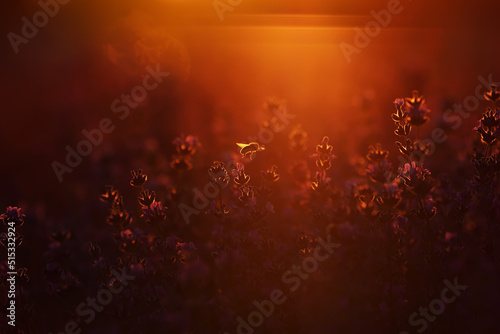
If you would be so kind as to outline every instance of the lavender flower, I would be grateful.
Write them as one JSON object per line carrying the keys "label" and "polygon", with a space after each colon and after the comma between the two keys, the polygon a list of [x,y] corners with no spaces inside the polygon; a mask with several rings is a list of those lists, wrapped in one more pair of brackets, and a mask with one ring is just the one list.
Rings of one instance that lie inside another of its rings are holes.
{"label": "lavender flower", "polygon": [[209,180],[212,185],[216,187],[222,188],[226,187],[229,182],[230,178],[229,174],[225,167],[225,163],[218,161],[214,161],[208,172],[209,176]]}
{"label": "lavender flower", "polygon": [[484,95],[485,99],[492,102],[493,103],[497,102],[500,98],[500,92],[498,89],[497,85],[493,84],[491,84],[490,87],[490,91],[484,93]]}
{"label": "lavender flower", "polygon": [[413,90],[411,98],[405,98],[405,104],[404,108],[405,114],[408,118],[408,123],[414,126],[420,126],[426,123],[429,119],[428,115],[430,111],[426,105],[424,97],[419,95],[419,91]]}
{"label": "lavender flower", "polygon": [[173,144],[175,145],[177,153],[182,156],[193,155],[194,155],[196,151],[201,145],[199,142],[198,138],[191,135],[185,136],[183,133],[182,135],[174,139]]}
{"label": "lavender flower", "polygon": [[271,184],[278,181],[280,177],[277,173],[278,166],[274,165],[265,171],[261,171],[262,178],[263,178],[266,183]]}
{"label": "lavender flower", "polygon": [[244,166],[243,164],[238,163],[236,164],[236,168],[237,169],[233,170],[233,180],[234,182],[239,188],[244,187],[250,182],[250,176],[245,173]]}
{"label": "lavender flower", "polygon": [[16,207],[8,206],[5,213],[1,215],[0,216],[0,220],[2,220],[5,225],[6,225],[11,222],[15,223],[15,226],[18,227],[23,226],[24,222],[25,215],[21,213],[21,208]]}
{"label": "lavender flower", "polygon": [[143,170],[141,169],[140,168],[137,172],[133,170],[131,171],[132,179],[130,182],[130,185],[136,187],[143,187],[147,180],[147,175],[145,174],[143,174]]}
{"label": "lavender flower", "polygon": [[422,163],[410,162],[412,163],[406,163],[403,168],[399,168],[399,177],[403,182],[407,189],[419,195],[426,195],[432,187],[426,179],[431,174],[428,170],[424,168]]}

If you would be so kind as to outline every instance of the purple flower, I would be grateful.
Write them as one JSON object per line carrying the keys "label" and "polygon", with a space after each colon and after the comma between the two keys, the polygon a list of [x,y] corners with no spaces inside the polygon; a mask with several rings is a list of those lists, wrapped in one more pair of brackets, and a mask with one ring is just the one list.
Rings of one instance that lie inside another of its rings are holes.
{"label": "purple flower", "polygon": [[192,155],[197,151],[195,150],[201,146],[198,140],[198,138],[191,135],[185,136],[183,133],[182,135],[176,138],[173,142],[173,143],[176,147],[177,153],[182,156]]}
{"label": "purple flower", "polygon": [[265,171],[261,171],[261,174],[264,180],[265,181],[270,184],[275,182],[279,180],[280,176],[276,172],[278,168],[275,164]]}
{"label": "purple flower", "polygon": [[144,207],[145,206],[146,207],[150,205],[155,202],[156,196],[155,191],[150,191],[146,189],[146,190],[141,191],[141,193],[138,199],[140,204]]}
{"label": "purple flower", "polygon": [[21,213],[21,208],[9,206],[4,214],[0,215],[0,219],[3,220],[4,224],[6,225],[11,222],[14,222],[16,227],[21,227],[24,223],[24,219],[25,215]]}
{"label": "purple flower", "polygon": [[116,208],[112,209],[106,219],[106,222],[112,226],[123,228],[127,227],[132,222],[132,218],[128,212],[124,210],[120,210]]}
{"label": "purple flower", "polygon": [[190,262],[198,259],[198,257],[196,254],[197,249],[195,246],[193,242],[186,243],[182,243],[178,242],[176,246],[178,258],[183,263]]}
{"label": "purple flower", "polygon": [[170,164],[173,169],[178,170],[191,170],[193,167],[193,159],[191,156],[187,155],[188,156],[182,155],[173,155]]}
{"label": "purple flower", "polygon": [[431,185],[427,182],[426,177],[431,174],[428,170],[424,168],[422,163],[411,162],[411,164],[407,163],[401,168],[399,168],[399,177],[403,182],[408,189],[420,195],[425,195],[431,189]]}
{"label": "purple flower", "polygon": [[387,158],[389,154],[389,151],[385,150],[383,150],[381,145],[379,142],[375,147],[373,146],[369,146],[369,151],[366,157],[370,162],[375,163],[379,162]]}
{"label": "purple flower", "polygon": [[209,204],[209,209],[205,211],[205,214],[214,214],[214,216],[218,218],[222,218],[223,216],[228,214],[229,212],[230,211],[226,210],[226,207],[223,203],[221,208],[218,208],[215,201],[211,201]]}
{"label": "purple flower", "polygon": [[382,206],[384,206],[388,208],[394,208],[400,203],[402,190],[400,188],[398,183],[394,182],[390,183],[384,183],[384,189],[381,194],[377,199],[378,204]]}
{"label": "purple flower", "polygon": [[429,119],[428,115],[430,111],[426,105],[424,97],[419,95],[418,91],[412,91],[412,98],[405,98],[405,104],[404,108],[405,112],[405,115],[409,118],[408,123],[414,126],[418,126],[422,125],[428,121]]}
{"label": "purple flower", "polygon": [[495,143],[498,139],[500,134],[500,111],[498,108],[494,110],[489,107],[483,114],[481,119],[479,120],[478,125],[473,129],[481,135],[481,141],[486,144],[491,145]]}
{"label": "purple flower", "polygon": [[405,102],[403,98],[396,98],[393,102],[396,108],[399,107],[403,106],[404,102]]}
{"label": "purple flower", "polygon": [[385,183],[387,180],[392,170],[392,164],[387,161],[389,160],[385,159],[377,163],[367,165],[366,175],[374,182],[381,183]]}
{"label": "purple flower", "polygon": [[327,178],[325,170],[321,172],[317,172],[311,185],[313,190],[320,192],[325,192],[328,187],[331,180],[332,179],[328,177]]}
{"label": "purple flower", "polygon": [[132,179],[130,182],[130,185],[136,187],[141,187],[146,183],[147,179],[147,175],[145,174],[143,174],[143,170],[141,169],[140,168],[137,172],[133,170],[131,171]]}
{"label": "purple flower", "polygon": [[239,197],[239,201],[243,204],[248,204],[253,205],[255,204],[255,200],[254,191],[252,186],[247,186],[249,187],[244,187],[240,188],[241,194]]}
{"label": "purple flower", "polygon": [[244,169],[244,165],[240,163],[236,163],[236,169],[233,170],[233,179],[235,184],[239,187],[244,187],[248,184],[250,180],[250,176],[246,174]]}
{"label": "purple flower", "polygon": [[489,91],[485,93],[484,94],[485,99],[494,103],[498,100],[500,99],[500,91],[498,91],[498,87],[494,84],[491,84],[490,87],[490,91]]}
{"label": "purple flower", "polygon": [[166,208],[164,207],[163,206],[161,202],[157,202],[155,201],[148,206],[146,206],[142,207],[143,215],[142,213],[141,218],[144,218],[147,224],[156,225],[162,222],[166,219]]}
{"label": "purple flower", "polygon": [[100,200],[105,203],[112,204],[117,200],[119,196],[119,192],[116,190],[115,190],[113,186],[109,185],[105,187],[106,191],[104,194],[100,195]]}

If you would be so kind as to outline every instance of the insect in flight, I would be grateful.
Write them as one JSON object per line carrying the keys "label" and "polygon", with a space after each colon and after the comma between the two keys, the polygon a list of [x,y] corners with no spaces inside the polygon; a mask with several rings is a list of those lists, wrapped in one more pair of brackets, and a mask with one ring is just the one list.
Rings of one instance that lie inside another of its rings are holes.
{"label": "insect in flight", "polygon": [[251,161],[252,160],[254,159],[257,152],[265,150],[265,147],[255,142],[251,142],[247,144],[240,143],[236,143],[240,149],[240,154],[244,157],[249,156]]}

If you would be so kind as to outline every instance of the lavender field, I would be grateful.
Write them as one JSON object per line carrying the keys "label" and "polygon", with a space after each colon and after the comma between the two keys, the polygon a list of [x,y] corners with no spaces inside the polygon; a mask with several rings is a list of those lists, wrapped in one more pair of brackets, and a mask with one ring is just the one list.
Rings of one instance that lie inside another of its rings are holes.
{"label": "lavender field", "polygon": [[35,333],[310,334],[403,334],[426,333],[500,334],[500,82],[498,6],[494,3],[442,2],[402,0],[345,2],[321,0],[310,2],[247,0],[158,0],[132,1],[23,0],[1,4],[1,79],[0,184],[0,333]]}

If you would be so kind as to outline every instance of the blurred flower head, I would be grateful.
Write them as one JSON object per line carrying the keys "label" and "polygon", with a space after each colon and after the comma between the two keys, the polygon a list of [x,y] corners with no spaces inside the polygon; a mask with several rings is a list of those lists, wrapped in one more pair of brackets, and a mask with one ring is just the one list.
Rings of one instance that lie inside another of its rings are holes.
{"label": "blurred flower head", "polygon": [[161,202],[158,202],[154,201],[148,206],[146,206],[142,207],[143,214],[141,216],[145,221],[147,223],[151,225],[156,225],[162,222],[166,219],[166,211],[167,209],[163,206]]}
{"label": "blurred flower head", "polygon": [[329,143],[329,137],[324,136],[322,140],[321,144],[316,146],[316,153],[312,155],[316,160],[316,166],[321,170],[325,171],[331,168],[331,161],[337,157],[332,153],[333,147]]}
{"label": "blurred flower head", "polygon": [[373,146],[369,146],[369,151],[366,157],[370,162],[375,163],[381,162],[382,160],[387,159],[388,155],[389,155],[389,151],[385,150],[383,150],[380,143],[377,143],[375,147]]}
{"label": "blurred flower head", "polygon": [[380,183],[382,184],[386,182],[388,178],[392,171],[392,164],[386,159],[384,159],[379,162],[367,165],[366,174],[373,182]]}
{"label": "blurred flower head", "polygon": [[106,219],[106,222],[110,225],[122,229],[128,226],[132,222],[132,218],[128,212],[126,211],[115,210],[111,210]]}
{"label": "blurred flower head", "polygon": [[405,98],[405,103],[404,108],[405,114],[408,118],[408,123],[414,126],[420,126],[426,123],[429,119],[428,115],[429,115],[430,111],[426,105],[424,97],[420,95],[418,91],[414,90],[412,93],[412,97]]}
{"label": "blurred flower head", "polygon": [[6,208],[6,212],[1,215],[0,216],[0,220],[2,220],[5,225],[6,225],[11,222],[15,223],[15,226],[18,227],[23,226],[24,222],[25,215],[21,213],[21,208],[9,206]]}
{"label": "blurred flower head", "polygon": [[178,170],[191,170],[193,167],[193,160],[191,156],[187,155],[173,155],[171,159],[170,165],[173,169]]}
{"label": "blurred flower head", "polygon": [[127,229],[122,231],[117,235],[113,235],[114,238],[117,243],[119,248],[122,252],[125,251],[134,251],[136,248],[138,240],[137,236],[136,236],[131,230]]}
{"label": "blurred flower head", "polygon": [[307,182],[310,178],[310,171],[308,166],[306,162],[304,161],[295,161],[289,168],[289,172],[292,176],[294,181],[298,184],[303,184]]}
{"label": "blurred flower head", "polygon": [[278,181],[280,177],[277,173],[278,166],[274,165],[265,171],[264,170],[262,171],[261,172],[262,177],[266,183],[271,184]]}
{"label": "blurred flower head", "polygon": [[397,182],[393,182],[389,183],[384,183],[384,188],[380,195],[377,198],[377,203],[381,206],[387,208],[394,208],[400,203],[402,190]]}
{"label": "blurred flower head", "polygon": [[145,174],[143,174],[143,170],[141,169],[140,168],[137,172],[133,170],[131,171],[132,179],[130,182],[130,185],[136,187],[143,187],[147,180],[147,175]]}
{"label": "blurred flower head", "polygon": [[249,156],[249,159],[252,160],[255,158],[257,152],[265,150],[265,147],[262,145],[260,145],[256,142],[251,142],[247,144],[241,143],[236,143],[236,144],[240,149],[240,155],[241,153],[242,157],[246,157]]}
{"label": "blurred flower head", "polygon": [[[7,250],[9,247],[9,240],[8,233],[5,232],[0,234],[0,242]],[[19,233],[16,230],[14,238],[16,248],[20,246],[22,244],[23,240],[23,236]]]}
{"label": "blurred flower head", "polygon": [[209,182],[215,187],[222,188],[226,187],[230,180],[230,177],[224,163],[219,161],[214,161],[211,167],[210,167],[208,171],[209,177]]}
{"label": "blurred flower head", "polygon": [[246,186],[248,187],[244,187],[240,188],[241,195],[239,197],[239,201],[243,204],[255,204],[254,201],[255,197],[254,195],[254,191],[252,186]]}
{"label": "blurred flower head", "polygon": [[88,243],[89,253],[93,261],[95,261],[100,258],[101,253],[101,249],[99,245],[96,242],[92,241]]}
{"label": "blurred flower head", "polygon": [[311,185],[312,189],[321,193],[326,191],[329,186],[331,179],[332,178],[327,177],[325,171],[320,172],[318,171],[315,176],[313,181]]}
{"label": "blurred flower head", "polygon": [[141,191],[140,195],[138,198],[139,204],[142,206],[150,206],[154,201],[155,203],[156,196],[155,191],[151,191],[151,193],[148,189],[144,189],[146,190]]}
{"label": "blurred flower head", "polygon": [[355,197],[359,199],[365,206],[372,202],[374,198],[375,194],[374,190],[368,185],[360,185],[362,186],[358,186],[355,190]]}
{"label": "blurred flower head", "polygon": [[487,145],[491,145],[497,142],[497,141],[500,136],[500,108],[494,108],[496,109],[487,108],[483,114],[477,125],[474,129],[476,131],[481,135],[481,141]]}
{"label": "blurred flower head", "polygon": [[289,142],[290,150],[299,152],[301,151],[305,151],[307,148],[308,136],[307,132],[304,131],[301,124],[299,124],[291,131],[288,137],[289,138]]}
{"label": "blurred flower head", "polygon": [[485,99],[494,103],[500,99],[500,92],[498,89],[497,85],[493,84],[491,84],[490,87],[490,91],[489,91],[485,93],[484,94]]}
{"label": "blurred flower head", "polygon": [[264,102],[263,107],[268,113],[272,113],[278,110],[278,111],[282,110],[286,108],[286,100],[280,98],[273,96],[275,97],[270,97]]}
{"label": "blurred flower head", "polygon": [[221,208],[218,208],[214,200],[209,203],[209,209],[205,211],[205,214],[213,214],[216,218],[220,219],[224,216],[228,214],[229,214],[229,212],[226,208],[225,203],[224,205],[223,203]]}
{"label": "blurred flower head", "polygon": [[411,191],[413,191],[421,196],[425,196],[432,187],[426,178],[431,174],[428,170],[424,168],[422,163],[410,162],[412,163],[406,163],[403,167],[399,168],[399,177],[403,182],[406,187]]}
{"label": "blurred flower head", "polygon": [[198,138],[191,135],[185,136],[183,133],[182,135],[174,139],[173,144],[175,145],[177,153],[182,156],[191,155],[193,155],[196,151],[201,145],[199,142]]}
{"label": "blurred flower head", "polygon": [[244,165],[240,163],[236,163],[236,169],[233,170],[233,180],[236,185],[241,188],[242,187],[246,186],[249,182],[250,180],[250,176],[246,174],[244,169]]}
{"label": "blurred flower head", "polygon": [[30,277],[28,275],[28,269],[23,267],[17,270],[16,282],[19,283],[20,286],[24,286],[30,281]]}
{"label": "blurred flower head", "polygon": [[115,190],[113,186],[109,185],[105,187],[106,191],[104,194],[100,195],[99,199],[103,202],[105,203],[112,204],[118,199],[119,193],[117,190]]}
{"label": "blurred flower head", "polygon": [[196,254],[197,249],[194,244],[193,242],[185,243],[178,242],[176,246],[177,253],[179,260],[183,263],[191,262],[197,260],[198,256]]}

